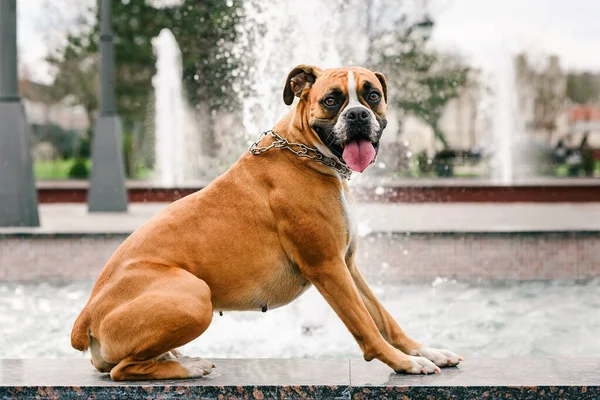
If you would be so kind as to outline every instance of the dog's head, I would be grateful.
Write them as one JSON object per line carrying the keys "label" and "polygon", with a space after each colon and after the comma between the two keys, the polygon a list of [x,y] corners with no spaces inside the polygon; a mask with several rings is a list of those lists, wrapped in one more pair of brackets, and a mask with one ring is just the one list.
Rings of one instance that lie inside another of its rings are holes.
{"label": "dog's head", "polygon": [[317,66],[299,65],[289,73],[283,93],[284,103],[291,105],[295,96],[300,98],[298,107],[308,121],[313,138],[309,138],[321,152],[330,157],[334,156],[346,163],[352,170],[362,172],[374,161],[379,148],[380,138],[387,123],[385,116],[387,109],[387,87],[384,75],[364,68],[356,67],[321,70]]}

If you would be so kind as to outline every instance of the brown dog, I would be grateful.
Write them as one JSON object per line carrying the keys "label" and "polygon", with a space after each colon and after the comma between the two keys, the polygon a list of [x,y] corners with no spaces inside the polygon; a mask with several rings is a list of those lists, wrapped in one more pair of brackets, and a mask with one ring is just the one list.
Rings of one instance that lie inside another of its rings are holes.
{"label": "brown dog", "polygon": [[71,337],[72,347],[82,351],[90,348],[93,365],[101,372],[109,372],[113,380],[191,378],[210,373],[213,365],[205,359],[182,357],[176,349],[201,335],[209,327],[214,312],[230,310],[266,310],[288,304],[313,284],[343,321],[358,343],[367,361],[377,358],[399,373],[431,373],[439,371],[438,366],[457,365],[462,358],[452,352],[424,347],[407,336],[374,296],[354,262],[357,240],[356,227],[352,219],[353,201],[345,178],[348,168],[361,172],[374,160],[385,123],[387,88],[383,74],[356,67],[324,70],[301,64],[290,72],[283,93],[285,103],[289,105],[299,96],[298,104],[274,128],[274,132],[265,135],[224,174],[202,190],[173,203],[131,235],[108,261],[94,287],[90,298],[74,325]]}

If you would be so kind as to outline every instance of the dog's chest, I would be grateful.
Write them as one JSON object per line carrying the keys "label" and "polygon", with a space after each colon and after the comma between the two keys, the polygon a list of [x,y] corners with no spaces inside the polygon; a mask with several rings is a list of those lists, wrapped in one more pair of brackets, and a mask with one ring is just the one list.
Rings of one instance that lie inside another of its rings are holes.
{"label": "dog's chest", "polygon": [[263,303],[268,305],[268,309],[276,308],[287,304],[294,300],[307,290],[311,285],[309,281],[301,274],[297,267],[285,262],[283,266],[274,269],[268,278],[264,281],[262,286],[259,291]]}
{"label": "dog's chest", "polygon": [[346,227],[346,232],[348,239],[347,245],[350,246],[355,242],[357,232],[356,211],[356,207],[353,199],[348,189],[345,185],[340,192],[340,200],[342,207],[342,212]]}

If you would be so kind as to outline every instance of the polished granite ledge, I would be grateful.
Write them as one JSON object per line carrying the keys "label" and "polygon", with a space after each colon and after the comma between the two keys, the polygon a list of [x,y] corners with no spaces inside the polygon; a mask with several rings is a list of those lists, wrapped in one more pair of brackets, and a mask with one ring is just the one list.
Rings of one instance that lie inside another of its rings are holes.
{"label": "polished granite ledge", "polygon": [[439,374],[424,376],[397,375],[384,365],[376,361],[369,363],[355,359],[213,359],[217,367],[210,376],[190,380],[113,383],[107,374],[98,374],[86,359],[32,359],[20,360],[8,359],[0,360],[0,399],[31,398],[45,399],[114,398],[153,399],[213,398],[224,399],[440,399],[554,399],[577,400],[600,399],[600,358],[592,359],[474,359],[463,362],[458,368],[446,368]]}

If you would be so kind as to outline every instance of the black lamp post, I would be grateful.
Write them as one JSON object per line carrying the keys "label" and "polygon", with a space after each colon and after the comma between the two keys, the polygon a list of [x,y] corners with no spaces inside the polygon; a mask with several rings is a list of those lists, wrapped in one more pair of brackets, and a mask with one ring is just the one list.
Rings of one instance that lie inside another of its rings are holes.
{"label": "black lamp post", "polygon": [[432,19],[430,18],[428,14],[425,14],[424,18],[418,22],[413,25],[413,31],[418,37],[424,41],[427,41],[431,36],[433,29],[434,23]]}
{"label": "black lamp post", "polygon": [[39,226],[39,219],[37,207],[37,195],[34,180],[29,145],[29,130],[24,107],[19,96],[17,66],[17,5],[16,0],[0,0],[0,226],[4,227],[25,226]]}
{"label": "black lamp post", "polygon": [[102,0],[98,2],[101,14],[100,51],[101,64],[100,69],[100,110],[96,121],[92,147],[92,168],[87,202],[89,212],[116,212],[127,211],[128,205],[122,152],[121,123],[117,113],[115,94],[115,79],[113,45],[112,19],[112,0]]}

